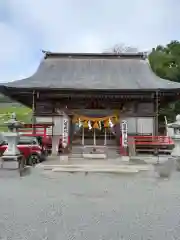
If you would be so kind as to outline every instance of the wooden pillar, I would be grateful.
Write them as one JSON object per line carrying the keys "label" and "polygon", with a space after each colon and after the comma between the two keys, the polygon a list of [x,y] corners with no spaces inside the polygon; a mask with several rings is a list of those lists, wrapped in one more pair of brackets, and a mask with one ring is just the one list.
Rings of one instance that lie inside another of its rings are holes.
{"label": "wooden pillar", "polygon": [[72,115],[69,115],[69,148],[71,149],[72,148],[72,144],[74,132],[73,117]]}
{"label": "wooden pillar", "polygon": [[82,146],[84,146],[84,126],[82,124]]}
{"label": "wooden pillar", "polygon": [[36,91],[34,90],[32,94],[32,129],[33,135],[36,134],[36,115],[35,117],[36,111]]}
{"label": "wooden pillar", "polygon": [[[154,131],[156,138],[157,138],[159,134],[159,118],[158,120],[159,116],[159,93],[160,92],[156,91],[155,98],[155,133]],[[157,157],[159,153],[159,149],[157,146],[154,151],[154,153]]]}
{"label": "wooden pillar", "polygon": [[159,115],[159,95],[158,91],[156,91],[155,98],[155,136],[158,136],[159,132],[159,119],[158,121]]}
{"label": "wooden pillar", "polygon": [[96,146],[96,131],[94,127],[93,132],[93,145]]}
{"label": "wooden pillar", "polygon": [[107,130],[108,129],[104,128],[104,144],[106,147],[107,143]]}

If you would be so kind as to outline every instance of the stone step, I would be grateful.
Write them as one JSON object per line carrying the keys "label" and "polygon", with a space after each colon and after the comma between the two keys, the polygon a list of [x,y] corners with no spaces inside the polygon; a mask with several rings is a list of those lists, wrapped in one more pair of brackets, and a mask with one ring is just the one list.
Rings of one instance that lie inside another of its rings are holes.
{"label": "stone step", "polygon": [[133,172],[146,171],[153,170],[153,166],[147,165],[135,165],[119,164],[121,165],[106,163],[108,164],[99,164],[101,163],[96,164],[91,162],[90,161],[88,165],[87,162],[84,164],[70,164],[48,165],[42,164],[42,163],[37,165],[36,168],[39,168],[45,170],[52,170],[59,169],[56,171],[73,172],[96,172]]}
{"label": "stone step", "polygon": [[68,168],[64,168],[56,167],[58,168],[54,168],[53,167],[52,172],[80,172],[90,173],[88,172],[97,173],[128,173],[126,174],[131,173],[137,173],[140,171],[137,169],[129,169],[121,168],[123,169],[109,168],[111,169],[105,168],[107,169],[101,168],[102,169],[93,168],[89,169],[91,168],[72,168],[66,169]]}
{"label": "stone step", "polygon": [[[120,156],[120,154],[119,147],[115,146],[105,146],[107,147],[101,146],[97,146],[98,149],[98,147],[103,149],[104,147],[104,152],[107,154],[108,158],[116,158]],[[78,157],[81,157],[83,152],[87,153],[88,150],[87,149],[85,150],[83,146],[73,146],[71,152],[71,158],[77,158],[77,154],[78,155],[79,155]],[[89,147],[89,151],[93,151],[92,150],[94,146],[86,146],[84,147],[87,148]]]}
{"label": "stone step", "polygon": [[83,159],[82,155],[72,155],[74,156],[69,156],[69,159],[72,159],[70,160],[75,159]]}

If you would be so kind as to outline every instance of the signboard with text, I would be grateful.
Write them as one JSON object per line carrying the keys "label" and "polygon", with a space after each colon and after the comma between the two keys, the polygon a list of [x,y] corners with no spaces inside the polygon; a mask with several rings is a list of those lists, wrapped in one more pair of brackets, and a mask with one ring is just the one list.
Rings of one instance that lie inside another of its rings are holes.
{"label": "signboard with text", "polygon": [[128,130],[127,121],[126,120],[122,120],[121,125],[122,139],[122,145],[123,147],[127,147],[128,145]]}
{"label": "signboard with text", "polygon": [[62,145],[64,148],[67,147],[68,143],[68,127],[69,129],[68,123],[68,119],[65,117],[63,117],[63,126],[62,141]]}

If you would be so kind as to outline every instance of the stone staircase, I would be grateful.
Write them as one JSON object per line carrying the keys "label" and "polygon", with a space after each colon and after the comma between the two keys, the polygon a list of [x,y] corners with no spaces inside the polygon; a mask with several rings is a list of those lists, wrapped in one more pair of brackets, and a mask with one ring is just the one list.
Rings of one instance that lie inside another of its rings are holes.
{"label": "stone staircase", "polygon": [[[103,148],[103,150],[107,155],[109,159],[115,159],[120,157],[120,151],[118,146],[109,146],[103,147],[105,146],[99,146],[99,148]],[[82,154],[86,151],[83,146],[79,145],[80,146],[72,146],[72,150],[70,154],[69,155],[69,159],[72,160],[83,159]],[[92,147],[88,146],[88,151],[92,151],[93,147],[92,145]]]}

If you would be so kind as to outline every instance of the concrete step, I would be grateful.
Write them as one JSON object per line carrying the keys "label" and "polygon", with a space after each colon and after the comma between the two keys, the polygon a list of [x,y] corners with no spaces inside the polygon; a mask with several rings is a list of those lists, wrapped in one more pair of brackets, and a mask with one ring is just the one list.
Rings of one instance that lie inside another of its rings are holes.
{"label": "concrete step", "polygon": [[96,173],[127,173],[125,174],[133,173],[137,173],[140,171],[137,169],[127,169],[123,168],[119,169],[113,168],[100,168],[102,169],[93,168],[89,169],[91,168],[64,168],[56,167],[58,168],[54,168],[53,167],[52,172],[72,172],[70,173],[78,172],[91,173],[89,172]]}
{"label": "concrete step", "polygon": [[72,155],[74,156],[69,156],[69,160],[81,159],[80,160],[82,159],[83,161],[83,159],[82,155]]}
{"label": "concrete step", "polygon": [[[120,151],[118,146],[95,146],[100,149],[101,149],[106,153],[108,158],[114,159],[119,157],[120,155]],[[71,155],[70,157],[73,158],[81,157],[82,153],[85,152],[92,151],[94,147],[92,144],[92,146],[88,145],[90,146],[84,146],[86,147],[80,146],[72,146]],[[79,157],[78,155],[79,153]]]}
{"label": "concrete step", "polygon": [[105,171],[115,171],[113,172],[120,171],[142,171],[147,171],[152,169],[154,167],[150,165],[139,165],[119,164],[113,164],[109,163],[103,164],[98,163],[98,164],[90,162],[89,163],[82,164],[84,163],[74,164],[52,164],[54,165],[46,164],[48,165],[44,164],[40,163],[41,164],[36,165],[36,168],[47,170],[59,169],[63,171],[67,171],[72,172],[73,170],[76,171],[80,171],[78,170],[85,171],[100,171],[98,172]]}

